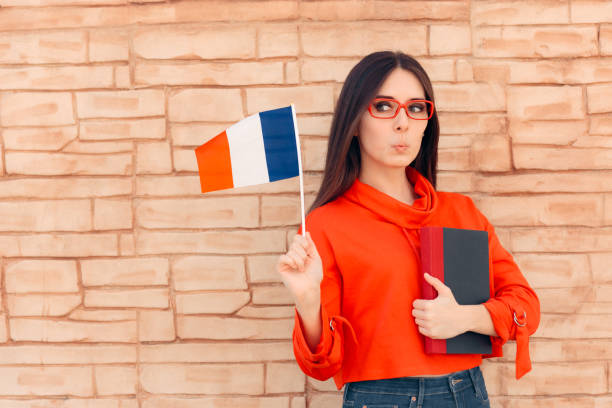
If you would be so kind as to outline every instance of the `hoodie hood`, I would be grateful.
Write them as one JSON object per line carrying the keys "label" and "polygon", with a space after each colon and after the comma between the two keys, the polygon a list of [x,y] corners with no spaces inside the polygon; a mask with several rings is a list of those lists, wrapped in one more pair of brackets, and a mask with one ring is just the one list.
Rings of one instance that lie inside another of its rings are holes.
{"label": "hoodie hood", "polygon": [[368,209],[387,221],[397,225],[405,229],[417,229],[427,224],[434,214],[439,202],[435,189],[429,181],[413,167],[407,165],[406,170],[406,176],[414,188],[415,193],[417,197],[411,206],[394,198],[361,181],[357,178],[351,187],[345,192],[344,197]]}

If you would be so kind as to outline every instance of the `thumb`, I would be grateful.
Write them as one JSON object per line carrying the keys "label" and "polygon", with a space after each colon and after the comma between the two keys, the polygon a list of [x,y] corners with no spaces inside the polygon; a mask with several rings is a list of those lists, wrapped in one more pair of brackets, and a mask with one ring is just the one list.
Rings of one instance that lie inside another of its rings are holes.
{"label": "thumb", "polygon": [[442,294],[447,295],[452,293],[451,289],[447,286],[441,281],[437,278],[427,273],[424,273],[424,276],[427,282],[431,284],[437,291],[439,295]]}

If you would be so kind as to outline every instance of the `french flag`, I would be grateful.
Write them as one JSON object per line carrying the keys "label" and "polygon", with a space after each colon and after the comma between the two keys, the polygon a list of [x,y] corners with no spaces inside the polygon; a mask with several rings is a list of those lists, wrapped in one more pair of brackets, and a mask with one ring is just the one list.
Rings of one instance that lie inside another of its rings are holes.
{"label": "french flag", "polygon": [[195,150],[199,173],[202,193],[213,191],[266,183],[293,177],[300,175],[301,161],[298,152],[298,132],[294,104],[282,108],[264,111],[249,116],[234,124]]}

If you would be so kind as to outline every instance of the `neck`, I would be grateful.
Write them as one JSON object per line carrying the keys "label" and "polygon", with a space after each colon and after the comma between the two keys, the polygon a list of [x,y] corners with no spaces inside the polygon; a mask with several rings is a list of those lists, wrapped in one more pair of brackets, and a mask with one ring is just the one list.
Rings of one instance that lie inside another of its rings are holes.
{"label": "neck", "polygon": [[406,176],[405,168],[401,167],[378,169],[372,172],[371,169],[362,167],[359,176],[359,180],[396,199],[411,206],[416,198],[413,187]]}

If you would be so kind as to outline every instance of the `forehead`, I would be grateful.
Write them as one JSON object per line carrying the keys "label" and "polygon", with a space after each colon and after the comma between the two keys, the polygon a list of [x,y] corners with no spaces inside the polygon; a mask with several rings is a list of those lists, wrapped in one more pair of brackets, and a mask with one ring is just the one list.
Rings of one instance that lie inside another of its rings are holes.
{"label": "forehead", "polygon": [[423,87],[417,77],[412,72],[399,68],[397,68],[390,73],[381,86],[376,94],[390,96],[401,101],[402,100],[417,98],[425,98],[425,92]]}

